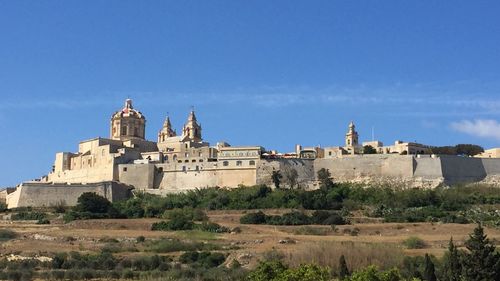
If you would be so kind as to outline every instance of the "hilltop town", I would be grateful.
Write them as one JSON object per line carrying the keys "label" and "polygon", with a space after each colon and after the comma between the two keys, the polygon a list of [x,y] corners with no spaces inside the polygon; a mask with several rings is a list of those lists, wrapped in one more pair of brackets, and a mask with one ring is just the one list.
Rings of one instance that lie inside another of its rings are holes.
{"label": "hilltop town", "polygon": [[234,146],[222,141],[213,146],[203,140],[201,126],[193,109],[178,135],[167,115],[156,142],[145,139],[146,121],[145,115],[134,107],[131,99],[127,99],[123,107],[112,115],[110,122],[110,137],[85,140],[79,143],[78,152],[61,152],[56,154],[52,171],[38,180],[22,182],[17,188],[4,190],[2,195],[9,208],[28,206],[50,206],[60,203],[74,206],[78,197],[84,192],[92,191],[105,196],[111,201],[126,198],[132,189],[155,194],[163,194],[209,187],[226,187],[251,186],[260,184],[273,185],[272,175],[279,172],[283,179],[282,187],[312,189],[318,188],[317,173],[321,169],[327,169],[335,182],[361,182],[431,188],[444,184],[487,181],[496,181],[500,172],[500,159],[496,158],[495,149],[479,155],[487,158],[474,158],[433,154],[430,146],[417,143],[397,141],[393,145],[385,146],[378,141],[359,142],[359,135],[353,122],[348,125],[344,146],[322,147],[304,147],[297,144],[294,152],[281,153],[258,146]]}

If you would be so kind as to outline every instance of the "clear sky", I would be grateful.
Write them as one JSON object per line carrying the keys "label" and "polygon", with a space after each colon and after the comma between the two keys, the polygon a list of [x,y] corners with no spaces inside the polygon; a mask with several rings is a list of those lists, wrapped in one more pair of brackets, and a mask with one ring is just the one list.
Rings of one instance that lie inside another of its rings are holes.
{"label": "clear sky", "polygon": [[233,145],[259,145],[284,152],[293,150],[295,144],[330,146],[342,145],[349,121],[355,121],[361,140],[371,140],[374,127],[375,138],[389,145],[396,140],[415,141],[431,145],[478,144],[487,148],[500,146],[500,1],[209,1],[0,1],[0,186],[10,186],[48,173],[57,151],[76,151],[79,141],[99,136],[108,137],[109,117],[130,97],[147,118],[147,138],[154,141],[167,113],[179,132],[191,106],[195,106],[205,140],[214,143],[223,139]]}

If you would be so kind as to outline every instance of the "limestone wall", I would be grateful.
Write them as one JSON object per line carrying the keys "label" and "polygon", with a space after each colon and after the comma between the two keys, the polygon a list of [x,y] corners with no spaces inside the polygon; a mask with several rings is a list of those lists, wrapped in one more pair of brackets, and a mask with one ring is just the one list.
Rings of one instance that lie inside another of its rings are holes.
{"label": "limestone wall", "polygon": [[441,160],[441,167],[445,183],[450,184],[473,182],[477,182],[483,180],[487,175],[486,170],[483,164],[483,159],[467,157],[449,156],[442,155],[438,158]]}
{"label": "limestone wall", "polygon": [[411,179],[413,176],[414,166],[413,157],[404,155],[383,155],[377,154],[375,155],[358,155],[335,159],[316,159],[314,163],[315,175],[316,176],[318,170],[324,168],[329,170],[334,180],[340,182],[363,182],[375,180],[405,179]]}
{"label": "limestone wall", "polygon": [[93,192],[106,198],[111,201],[111,202],[128,198],[130,194],[128,186],[115,182],[104,182],[84,185],[78,184],[79,185],[56,184],[35,183],[27,182],[17,187],[16,191],[7,195],[6,201],[9,209],[12,208],[32,206],[33,207],[47,207],[59,204],[63,204],[66,206],[75,206],[80,195],[86,192]]}
{"label": "limestone wall", "polygon": [[[314,161],[307,159],[272,159],[268,160],[261,160],[259,163],[257,168],[256,181],[257,184],[265,184],[270,186],[274,186],[271,177],[273,171],[280,171],[281,175],[285,175],[287,169],[292,169],[296,170],[298,175],[297,182],[298,186],[302,188],[309,188],[313,186],[313,180],[315,176],[314,165]],[[282,178],[282,183],[283,187],[290,187],[286,177]]]}

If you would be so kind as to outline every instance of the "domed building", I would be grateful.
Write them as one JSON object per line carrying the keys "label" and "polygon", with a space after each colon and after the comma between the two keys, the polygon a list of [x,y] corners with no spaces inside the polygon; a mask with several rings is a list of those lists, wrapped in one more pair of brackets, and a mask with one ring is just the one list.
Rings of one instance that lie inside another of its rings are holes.
{"label": "domed building", "polygon": [[139,111],[133,108],[132,101],[131,99],[126,99],[125,104],[123,109],[114,113],[111,118],[110,133],[110,138],[114,140],[119,140],[123,141],[133,139],[138,139],[145,140],[145,128],[146,120],[143,114]]}

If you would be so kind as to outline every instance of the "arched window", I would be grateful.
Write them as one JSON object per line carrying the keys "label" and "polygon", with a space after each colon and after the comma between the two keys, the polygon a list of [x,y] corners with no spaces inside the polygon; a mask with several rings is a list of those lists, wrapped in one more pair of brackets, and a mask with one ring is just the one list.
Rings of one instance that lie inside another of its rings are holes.
{"label": "arched window", "polygon": [[242,166],[242,162],[243,161],[240,160],[236,161],[236,166]]}
{"label": "arched window", "polygon": [[227,161],[223,161],[223,166],[228,166],[229,164],[229,162]]}
{"label": "arched window", "polygon": [[255,161],[254,160],[250,160],[249,163],[249,165],[254,166],[255,165]]}
{"label": "arched window", "polygon": [[173,160],[176,161],[177,159],[177,155],[175,153],[173,156]]}

